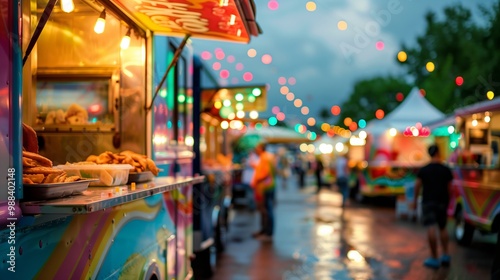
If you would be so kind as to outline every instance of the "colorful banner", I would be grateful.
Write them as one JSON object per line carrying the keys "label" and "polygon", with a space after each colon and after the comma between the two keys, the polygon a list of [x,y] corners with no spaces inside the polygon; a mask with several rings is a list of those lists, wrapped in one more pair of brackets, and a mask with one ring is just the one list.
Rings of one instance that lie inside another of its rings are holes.
{"label": "colorful banner", "polygon": [[112,0],[116,5],[122,9],[128,12],[148,29],[160,35],[175,36],[182,36],[189,34],[194,37],[242,42],[246,43],[250,41],[250,36],[245,26],[244,20],[234,0],[227,0],[223,1],[219,0]]}

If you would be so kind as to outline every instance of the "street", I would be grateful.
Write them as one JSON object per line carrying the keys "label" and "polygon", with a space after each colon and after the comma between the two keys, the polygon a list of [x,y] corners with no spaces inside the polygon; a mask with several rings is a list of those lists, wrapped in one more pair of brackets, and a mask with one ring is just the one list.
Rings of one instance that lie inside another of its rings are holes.
{"label": "street", "polygon": [[[429,255],[423,226],[415,222],[403,219],[396,219],[393,205],[381,202],[364,205],[352,202],[343,210],[340,206],[340,194],[334,191],[324,189],[316,196],[314,185],[299,191],[293,182],[285,189],[277,188],[275,237],[273,243],[265,243],[252,238],[251,233],[257,230],[257,214],[244,209],[233,211],[225,252],[220,255],[214,279],[231,279],[235,280],[252,279],[476,279],[490,279],[490,273],[494,252],[495,236],[483,236],[476,232],[473,244],[467,248],[459,247],[452,238],[450,244],[451,264],[449,268],[441,268],[436,271],[424,267],[422,262]],[[451,237],[453,224],[450,219],[448,226]]]}

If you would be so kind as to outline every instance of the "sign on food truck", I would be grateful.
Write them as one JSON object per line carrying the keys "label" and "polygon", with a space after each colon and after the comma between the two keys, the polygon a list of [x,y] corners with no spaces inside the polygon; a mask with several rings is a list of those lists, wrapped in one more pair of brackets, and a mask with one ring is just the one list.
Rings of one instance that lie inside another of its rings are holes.
{"label": "sign on food truck", "polygon": [[160,34],[175,36],[183,36],[187,33],[193,36],[202,38],[227,40],[239,42],[247,42],[251,39],[245,27],[242,16],[234,0],[136,0],[132,1],[128,0],[116,0],[114,1],[119,6],[130,12],[135,18],[145,25],[148,29]]}

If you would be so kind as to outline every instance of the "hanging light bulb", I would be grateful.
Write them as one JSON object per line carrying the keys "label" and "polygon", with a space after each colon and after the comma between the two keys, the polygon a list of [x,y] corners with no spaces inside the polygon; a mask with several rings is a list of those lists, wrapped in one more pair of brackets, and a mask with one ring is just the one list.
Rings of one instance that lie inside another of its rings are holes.
{"label": "hanging light bulb", "polygon": [[75,7],[73,1],[74,0],[61,0],[61,8],[64,12],[69,13],[73,11]]}
{"label": "hanging light bulb", "polygon": [[100,34],[104,32],[105,25],[106,21],[106,12],[107,11],[103,10],[100,15],[96,22],[95,26],[94,27],[94,31],[98,34]]}
{"label": "hanging light bulb", "polygon": [[129,28],[125,36],[122,38],[120,46],[122,50],[128,49],[128,48],[130,45],[131,37],[130,39],[131,32],[131,28]]}

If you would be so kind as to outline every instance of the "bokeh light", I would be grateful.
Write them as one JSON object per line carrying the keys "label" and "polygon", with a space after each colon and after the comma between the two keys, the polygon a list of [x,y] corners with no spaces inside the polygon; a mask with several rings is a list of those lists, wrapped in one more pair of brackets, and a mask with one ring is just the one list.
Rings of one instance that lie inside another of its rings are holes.
{"label": "bokeh light", "polygon": [[346,21],[340,20],[342,21],[339,21],[337,25],[338,29],[342,31],[346,30],[348,26]]}
{"label": "bokeh light", "polygon": [[426,93],[425,89],[420,89],[420,94],[425,97]]}
{"label": "bokeh light", "polygon": [[335,116],[339,115],[341,111],[341,108],[337,105],[335,105],[331,107],[331,113]]}
{"label": "bokeh light", "polygon": [[404,95],[400,92],[399,91],[396,95],[396,99],[398,102],[402,102],[404,98]]}
{"label": "bokeh light", "polygon": [[230,71],[223,69],[225,70],[221,70],[219,74],[222,79],[226,79],[229,78],[230,73],[228,72]]}
{"label": "bokeh light", "polygon": [[243,70],[244,67],[242,63],[237,63],[235,67],[235,69],[239,71]]}
{"label": "bokeh light", "polygon": [[277,10],[279,8],[279,4],[278,2],[274,0],[270,0],[268,3],[268,8],[271,10]]}
{"label": "bokeh light", "polygon": [[493,91],[488,91],[487,93],[487,97],[490,101],[491,100],[493,99],[495,95]]}
{"label": "bokeh light", "polygon": [[235,77],[234,76],[231,80],[231,81],[233,84],[237,84],[239,81],[239,79]]}
{"label": "bokeh light", "polygon": [[250,110],[249,117],[252,119],[257,119],[259,115],[259,113],[257,111],[253,110],[251,112]]}
{"label": "bokeh light", "polygon": [[353,131],[357,130],[358,126],[356,122],[351,122],[349,126],[349,128],[352,132]]}
{"label": "bokeh light", "polygon": [[367,124],[366,120],[362,119],[361,118],[358,122],[359,129],[360,128],[365,128]]}
{"label": "bokeh light", "polygon": [[287,81],[285,77],[279,77],[278,79],[278,83],[281,85],[285,85]]}
{"label": "bokeh light", "polygon": [[228,122],[224,120],[224,121],[221,122],[221,128],[224,129],[228,129],[229,125],[229,123]]}
{"label": "bokeh light", "polygon": [[276,117],[278,121],[284,121],[285,119],[285,114],[283,112],[279,112],[281,113],[278,113]]}
{"label": "bokeh light", "polygon": [[282,86],[280,89],[280,93],[284,95],[288,94],[289,92],[289,88],[286,86]]}
{"label": "bokeh light", "polygon": [[302,106],[303,103],[301,99],[295,99],[294,102],[294,106],[298,108]]}
{"label": "bokeh light", "polygon": [[236,114],[237,118],[240,118],[241,119],[245,117],[245,112],[243,111],[238,111]]}
{"label": "bokeh light", "polygon": [[307,11],[311,11],[309,12],[315,11],[317,7],[316,8],[316,3],[312,1],[310,1],[306,3],[306,7]]}
{"label": "bokeh light", "polygon": [[385,46],[384,42],[380,41],[379,41],[377,42],[376,43],[376,49],[380,51],[381,51],[383,50]]}
{"label": "bokeh light", "polygon": [[223,101],[223,106],[228,107],[232,105],[230,104],[232,104],[230,100],[227,99]]}
{"label": "bokeh light", "polygon": [[305,106],[301,108],[301,112],[304,116],[305,115],[309,114],[309,108],[306,106]]}
{"label": "bokeh light", "polygon": [[243,101],[244,97],[242,93],[237,93],[235,96],[235,100],[240,102]]}
{"label": "bokeh light", "polygon": [[433,62],[427,62],[426,66],[426,70],[429,72],[433,72],[435,70],[435,66]]}
{"label": "bokeh light", "polygon": [[276,117],[272,116],[274,117],[270,117],[268,120],[269,125],[273,126],[277,124],[278,121]]}
{"label": "bokeh light", "polygon": [[230,55],[227,57],[227,61],[230,63],[234,63],[235,61],[235,57],[232,55]]}
{"label": "bokeh light", "polygon": [[236,110],[240,111],[244,109],[244,107],[243,103],[237,103],[235,107],[236,109]]}
{"label": "bokeh light", "polygon": [[329,130],[330,129],[330,125],[328,123],[324,123],[322,124],[321,125],[321,130],[325,131],[325,132]]}
{"label": "bokeh light", "polygon": [[316,122],[315,118],[311,117],[309,118],[308,118],[307,123],[309,126],[313,126],[317,123]]}
{"label": "bokeh light", "polygon": [[274,106],[272,109],[272,113],[274,114],[278,114],[280,112],[280,108],[278,106]]}
{"label": "bokeh light", "polygon": [[220,101],[216,101],[214,102],[214,106],[216,109],[220,109],[222,106],[222,102]]}
{"label": "bokeh light", "polygon": [[294,97],[294,93],[290,92],[286,95],[286,99],[289,101],[290,101],[294,100],[295,96]]}
{"label": "bokeh light", "polygon": [[214,62],[212,66],[213,70],[217,71],[221,69],[221,64],[218,62]]}
{"label": "bokeh light", "polygon": [[464,82],[464,81],[463,77],[459,76],[457,76],[455,80],[456,85],[458,86],[462,86]]}
{"label": "bokeh light", "polygon": [[375,115],[377,119],[381,119],[384,118],[385,114],[385,113],[382,109],[378,109],[375,113]]}
{"label": "bokeh light", "polygon": [[266,55],[263,55],[261,59],[262,63],[266,64],[270,64],[272,61],[272,56],[268,54],[264,54]]}
{"label": "bokeh light", "polygon": [[352,120],[350,117],[346,117],[344,120],[344,125],[348,127],[350,126],[353,121]]}
{"label": "bokeh light", "polygon": [[245,72],[243,76],[243,80],[247,82],[251,81],[253,78],[253,74],[250,72]]}
{"label": "bokeh light", "polygon": [[296,83],[296,79],[293,77],[291,77],[288,79],[288,83],[291,85],[295,85]]}
{"label": "bokeh light", "polygon": [[400,51],[399,53],[398,51],[397,57],[398,61],[403,62],[405,62],[407,60],[407,56],[406,52],[402,51]]}
{"label": "bokeh light", "polygon": [[225,57],[225,53],[221,50],[217,50],[215,53],[215,57],[219,60],[223,60]]}
{"label": "bokeh light", "polygon": [[257,55],[257,51],[256,50],[252,48],[253,49],[249,49],[247,52],[247,55],[252,58],[256,56]]}
{"label": "bokeh light", "polygon": [[201,58],[204,60],[208,60],[212,58],[212,54],[211,53],[207,51],[203,51],[201,54]]}

